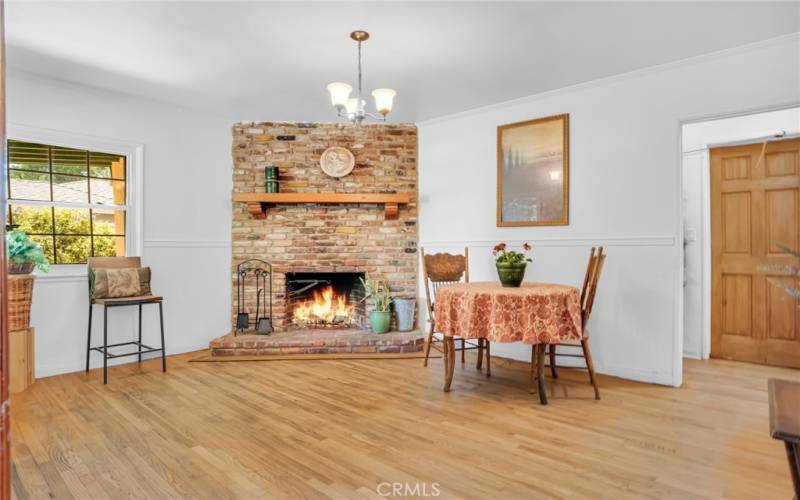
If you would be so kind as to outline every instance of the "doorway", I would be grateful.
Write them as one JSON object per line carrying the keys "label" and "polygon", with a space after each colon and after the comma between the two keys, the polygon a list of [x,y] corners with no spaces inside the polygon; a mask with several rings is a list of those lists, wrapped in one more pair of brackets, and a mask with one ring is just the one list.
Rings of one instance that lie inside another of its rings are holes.
{"label": "doorway", "polygon": [[[683,353],[685,357],[706,359],[712,356],[712,244],[711,203],[711,150],[757,144],[761,148],[765,139],[786,140],[800,136],[800,107],[796,105],[769,111],[683,123],[682,128],[682,212],[684,252],[683,309],[684,318]],[[792,324],[800,324],[800,318],[785,320],[785,316],[776,317],[778,306],[788,306],[790,301],[783,301],[780,288],[772,287],[772,296],[753,299],[762,305],[760,312],[750,307],[750,329],[759,328],[763,334],[763,327],[753,326],[768,308],[762,302],[767,298],[782,300],[773,306],[772,326],[785,333],[778,333],[785,337]],[[743,316],[735,317],[730,316],[728,323],[739,321],[747,323],[748,319]],[[771,194],[773,209],[779,209],[777,195]],[[714,357],[731,357],[723,352],[718,356],[715,336]],[[734,292],[734,281],[728,280],[729,296]],[[771,157],[773,173],[776,168],[775,157]],[[784,203],[793,203],[788,194]],[[759,237],[750,230],[750,238]],[[777,236],[777,226],[771,233]],[[755,274],[764,277],[765,272],[760,272]],[[765,149],[765,156],[773,150]],[[756,157],[750,165],[755,167]],[[779,258],[780,253],[770,252]],[[796,168],[800,174],[800,166],[787,168]],[[741,316],[742,308],[737,308]]]}
{"label": "doorway", "polygon": [[796,258],[786,251],[800,249],[800,138],[710,149],[711,187],[712,306],[711,311],[711,357],[800,368],[800,299],[791,297],[780,285],[797,288],[799,278],[786,276],[784,269],[796,264]]}

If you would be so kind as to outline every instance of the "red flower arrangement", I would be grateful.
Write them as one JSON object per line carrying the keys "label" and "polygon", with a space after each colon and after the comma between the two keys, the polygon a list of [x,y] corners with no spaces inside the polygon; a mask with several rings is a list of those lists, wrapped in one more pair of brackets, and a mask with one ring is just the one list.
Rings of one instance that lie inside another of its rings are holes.
{"label": "red flower arrangement", "polygon": [[532,246],[526,242],[522,246],[523,252],[520,252],[512,250],[507,251],[507,243],[499,243],[493,247],[493,254],[497,263],[520,264],[527,262],[532,262],[531,258],[527,256],[527,252],[532,251]]}

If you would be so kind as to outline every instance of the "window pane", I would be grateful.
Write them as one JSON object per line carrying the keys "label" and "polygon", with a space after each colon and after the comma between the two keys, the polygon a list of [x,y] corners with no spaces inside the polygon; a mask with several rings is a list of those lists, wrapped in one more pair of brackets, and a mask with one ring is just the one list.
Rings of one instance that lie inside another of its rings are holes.
{"label": "window pane", "polygon": [[85,263],[90,254],[91,242],[90,237],[86,236],[56,236],[56,259],[58,264],[79,263]]}
{"label": "window pane", "polygon": [[94,235],[125,235],[125,211],[121,210],[104,210],[92,209],[93,231]]}
{"label": "window pane", "polygon": [[42,172],[34,172],[9,170],[10,186],[9,198],[25,200],[50,201],[50,174]]}
{"label": "window pane", "polygon": [[125,181],[101,179],[90,179],[91,185],[91,203],[97,204],[114,205],[125,205]]}
{"label": "window pane", "polygon": [[94,236],[94,256],[125,256],[125,238],[122,236]]}
{"label": "window pane", "polygon": [[16,141],[8,141],[8,162],[10,168],[17,168],[29,170],[45,171],[49,171],[49,149],[46,145]]}
{"label": "window pane", "polygon": [[28,235],[31,239],[42,246],[44,250],[45,255],[49,263],[54,263],[53,244],[53,236],[35,235]]}
{"label": "window pane", "polygon": [[54,146],[52,149],[52,168],[54,173],[60,173],[78,175],[87,175],[87,160],[88,162],[87,152],[83,150],[68,148]]}
{"label": "window pane", "polygon": [[55,214],[55,234],[67,234],[90,235],[89,209],[67,208],[56,207],[54,210]]}
{"label": "window pane", "polygon": [[66,175],[57,175],[53,174],[53,201],[77,203],[89,203],[88,190],[88,179],[85,177],[81,177]]}
{"label": "window pane", "polygon": [[51,234],[53,230],[52,208],[48,207],[25,205],[11,205],[11,223],[18,226],[19,229],[29,234],[38,233]]}
{"label": "window pane", "polygon": [[123,156],[106,153],[98,153],[90,152],[90,175],[96,177],[123,179],[125,178],[125,157]]}

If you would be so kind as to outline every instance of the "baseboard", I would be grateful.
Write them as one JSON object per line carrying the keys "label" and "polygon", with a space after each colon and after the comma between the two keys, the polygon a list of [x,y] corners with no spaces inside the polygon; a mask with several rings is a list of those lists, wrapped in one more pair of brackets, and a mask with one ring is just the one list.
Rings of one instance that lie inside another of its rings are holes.
{"label": "baseboard", "polygon": [[[85,367],[85,359],[78,363],[62,364],[37,365],[35,375],[36,379],[84,371]],[[203,343],[167,349],[167,356],[187,353],[207,349],[208,347],[208,341]],[[109,366],[114,366],[137,362],[135,357],[109,360]],[[99,354],[93,353],[91,358],[90,369],[102,368],[102,358]],[[159,353],[149,353],[142,356],[144,361],[160,357]]]}

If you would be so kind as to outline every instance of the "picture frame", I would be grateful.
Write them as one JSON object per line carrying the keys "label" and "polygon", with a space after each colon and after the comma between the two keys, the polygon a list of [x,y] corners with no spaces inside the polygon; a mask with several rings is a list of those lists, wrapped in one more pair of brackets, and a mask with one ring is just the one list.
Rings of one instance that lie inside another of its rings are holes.
{"label": "picture frame", "polygon": [[497,227],[544,226],[569,225],[569,114],[561,114],[497,126]]}

